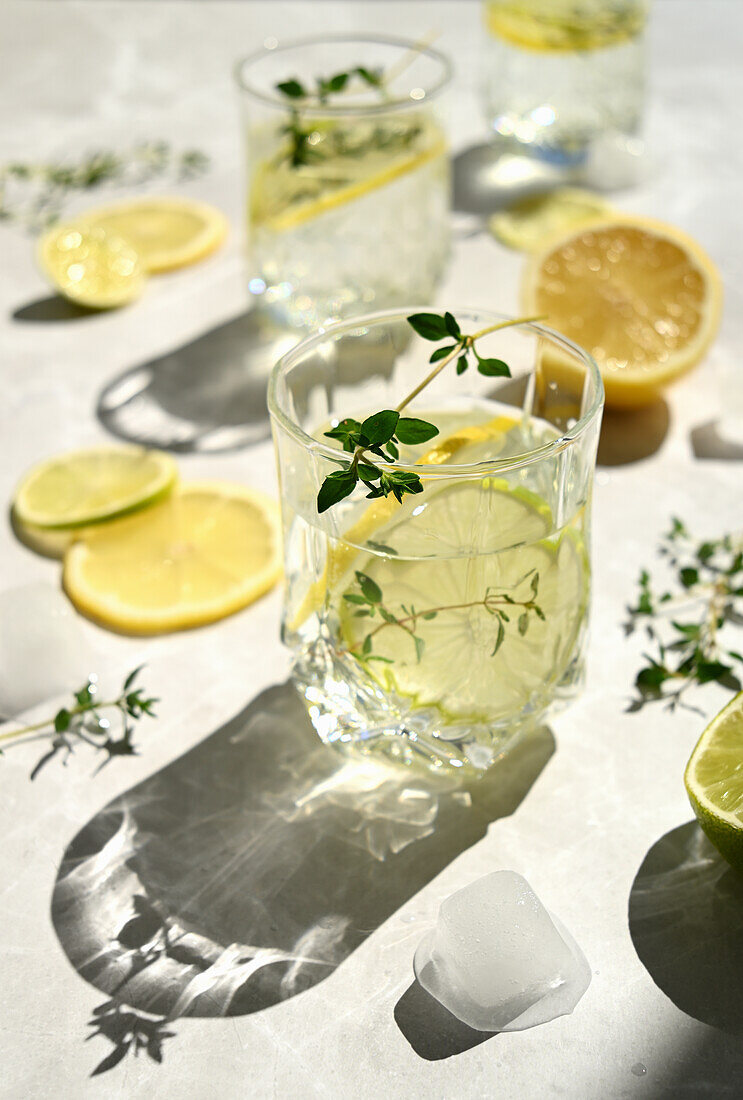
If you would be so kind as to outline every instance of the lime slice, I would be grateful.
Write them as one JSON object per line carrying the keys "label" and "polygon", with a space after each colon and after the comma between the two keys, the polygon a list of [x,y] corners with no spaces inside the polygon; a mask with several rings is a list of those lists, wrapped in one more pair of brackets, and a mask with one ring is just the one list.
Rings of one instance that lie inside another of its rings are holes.
{"label": "lime slice", "polygon": [[[532,494],[486,478],[483,482],[457,484],[431,493],[424,515],[403,518],[384,527],[378,537],[400,556],[366,555],[355,568],[378,586],[388,618],[359,616],[357,580],[336,597],[342,640],[354,654],[364,657],[364,640],[374,631],[367,669],[386,688],[412,699],[415,706],[434,706],[450,717],[498,723],[542,698],[567,670],[584,617],[587,597],[587,565],[581,537],[572,531],[553,541],[545,539],[552,525],[549,507]],[[509,618],[499,645],[499,617],[483,605],[488,592]],[[544,620],[531,610],[524,625],[522,605],[533,598],[532,583]]]}
{"label": "lime slice", "polygon": [[14,515],[20,523],[32,528],[71,528],[99,522],[139,509],[158,500],[171,490],[177,479],[177,467],[172,458],[163,452],[122,446],[94,448],[73,452],[46,460],[28,472],[17,488],[13,504]]}
{"label": "lime slice", "polygon": [[690,758],[685,773],[685,785],[693,809],[703,831],[727,861],[743,874],[743,692],[741,692],[714,718],[703,733]]}
{"label": "lime slice", "polygon": [[55,227],[43,236],[38,247],[38,261],[44,273],[63,296],[78,304],[95,309],[115,308],[130,303],[141,294],[145,281],[144,269],[136,249],[128,240],[101,227],[87,226],[81,223]]}
{"label": "lime slice", "polygon": [[127,201],[86,212],[80,219],[81,224],[99,226],[108,233],[125,238],[134,247],[147,271],[154,273],[175,269],[201,260],[214,251],[224,241],[228,225],[223,214],[211,205],[180,197],[151,197]]}
{"label": "lime slice", "polygon": [[157,506],[86,530],[65,554],[63,580],[68,595],[80,611],[113,630],[138,634],[153,634],[185,629],[215,621],[247,606],[274,585],[281,571],[281,534],[277,504],[263,494],[232,483],[196,482],[180,486]]}
{"label": "lime slice", "polygon": [[513,249],[531,252],[537,251],[552,237],[564,232],[584,226],[612,212],[612,205],[592,192],[579,189],[564,188],[526,198],[491,216],[488,221],[488,226],[493,235],[502,243]]}

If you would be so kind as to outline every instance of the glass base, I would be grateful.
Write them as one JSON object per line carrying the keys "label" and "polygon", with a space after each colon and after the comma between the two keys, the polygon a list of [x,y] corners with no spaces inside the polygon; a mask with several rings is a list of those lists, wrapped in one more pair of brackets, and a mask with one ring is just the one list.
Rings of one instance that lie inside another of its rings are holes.
{"label": "glass base", "polygon": [[543,724],[545,717],[564,709],[580,691],[584,677],[583,653],[578,651],[557,684],[547,685],[517,713],[496,722],[472,720],[453,721],[434,706],[413,706],[411,701],[377,687],[367,677],[363,681],[351,675],[323,645],[317,645],[297,656],[292,672],[294,684],[304,701],[313,725],[322,741],[339,748],[348,748],[408,766],[424,765],[438,773],[446,771],[472,777],[484,773],[528,733]]}

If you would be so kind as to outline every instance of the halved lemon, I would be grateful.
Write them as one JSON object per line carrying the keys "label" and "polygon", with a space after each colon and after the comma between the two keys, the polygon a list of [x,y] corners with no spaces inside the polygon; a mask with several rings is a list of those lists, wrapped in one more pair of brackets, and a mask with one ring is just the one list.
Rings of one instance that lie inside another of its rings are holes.
{"label": "halved lemon", "polygon": [[95,226],[129,241],[140,257],[143,267],[150,273],[162,272],[187,265],[203,259],[221,245],[227,233],[227,220],[219,210],[205,203],[182,197],[143,197],[88,211],[80,218],[80,223]]}
{"label": "halved lemon", "polygon": [[31,528],[75,528],[113,518],[154,503],[171,491],[178,477],[177,467],[171,456],[163,452],[122,445],[90,448],[53,457],[32,468],[24,477],[17,488],[13,503],[13,512],[19,522]]}
{"label": "halved lemon", "polygon": [[[718,330],[722,303],[722,283],[712,260],[697,242],[673,226],[632,215],[617,215],[551,242],[544,251],[532,258],[523,275],[522,295],[527,311],[546,316],[547,323],[583,347],[597,360],[604,381],[607,406],[630,407],[652,402],[663,388],[698,363]],[[543,352],[546,369],[571,372],[570,361],[547,349]]]}
{"label": "halved lemon", "polygon": [[[405,498],[402,505],[391,495],[373,501],[364,511],[361,517],[345,533],[344,539],[329,546],[324,574],[312,584],[288,624],[288,629],[295,630],[312,614],[323,606],[327,593],[348,582],[352,576],[354,564],[361,554],[364,543],[395,516],[401,508],[408,511],[419,503],[411,504],[411,497]],[[449,463],[456,457],[459,463],[466,464],[488,457],[495,457],[505,446],[508,431],[518,423],[517,417],[499,415],[483,423],[462,427],[436,443],[419,458],[421,465],[441,465]]]}
{"label": "halved lemon", "polygon": [[[384,541],[398,550],[398,556],[367,555],[355,567],[379,586],[385,615],[368,618],[355,600],[360,585],[354,582],[336,604],[341,618],[341,634],[350,651],[367,658],[367,670],[387,689],[410,698],[417,707],[434,706],[453,718],[499,722],[550,692],[569,664],[585,613],[588,580],[585,555],[577,530],[551,541],[547,539],[553,523],[548,506],[536,496],[493,479],[463,482],[432,492],[426,505],[425,528],[431,532],[431,552],[436,539],[437,556],[426,557],[420,515],[412,524],[407,516],[384,527]],[[488,591],[509,620],[505,623],[482,603]],[[543,616],[524,611],[523,604],[535,598]],[[364,654],[364,641],[371,637],[371,649]]]}
{"label": "halved lemon", "polygon": [[281,540],[278,507],[273,500],[259,492],[228,483],[205,481],[181,485],[163,502],[150,509],[85,531],[65,554],[63,580],[67,592],[77,609],[111,629],[134,634],[153,634],[185,629],[218,620],[247,606],[272,587],[281,573]]}
{"label": "halved lemon", "polygon": [[502,243],[513,249],[532,252],[542,249],[547,241],[569,231],[607,217],[612,208],[611,204],[593,192],[576,188],[559,188],[552,191],[527,197],[492,215],[488,220],[488,226],[492,234]]}
{"label": "halved lemon", "polygon": [[703,831],[731,865],[743,874],[743,692],[741,692],[716,716],[703,733],[691,756],[684,776],[687,793]]}
{"label": "halved lemon", "polygon": [[39,263],[44,273],[63,296],[78,304],[95,309],[105,309],[119,307],[134,301],[142,292],[146,280],[145,270],[137,251],[129,240],[100,226],[88,226],[82,223],[70,223],[50,229],[40,240],[37,253]]}

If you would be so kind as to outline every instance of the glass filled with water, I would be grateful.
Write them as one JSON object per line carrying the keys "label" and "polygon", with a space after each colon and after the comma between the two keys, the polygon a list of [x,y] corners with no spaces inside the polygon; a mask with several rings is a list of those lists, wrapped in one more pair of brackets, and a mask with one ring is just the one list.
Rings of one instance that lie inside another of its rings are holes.
{"label": "glass filled with water", "polygon": [[[427,375],[432,345],[415,334],[406,320],[412,310],[383,312],[331,326],[298,344],[274,367],[268,391],[281,486],[285,550],[284,642],[294,651],[293,677],[321,739],[333,743],[362,742],[368,749],[407,761],[417,756],[437,768],[488,767],[513,737],[532,726],[555,702],[571,697],[581,679],[590,590],[590,531],[591,489],[603,400],[601,379],[594,360],[564,338],[537,324],[517,324],[478,339],[479,354],[507,361],[512,378],[485,377],[473,370],[459,376],[453,362],[409,405],[409,415],[435,424],[439,433],[428,442],[401,446],[394,469],[418,474],[424,490],[414,495],[368,499],[364,485],[326,511],[318,512],[317,493],[326,476],[342,465],[340,443],[324,434],[341,420],[391,409]],[[476,309],[456,312],[463,332],[476,332],[504,320]]]}
{"label": "glass filled with water", "polygon": [[449,252],[450,173],[447,141],[437,112],[439,96],[450,80],[450,64],[443,54],[423,44],[390,38],[336,36],[278,44],[275,39],[237,65],[237,77],[242,97],[248,164],[247,215],[250,292],[275,320],[286,326],[312,326],[373,309],[400,304],[409,300],[430,301]]}

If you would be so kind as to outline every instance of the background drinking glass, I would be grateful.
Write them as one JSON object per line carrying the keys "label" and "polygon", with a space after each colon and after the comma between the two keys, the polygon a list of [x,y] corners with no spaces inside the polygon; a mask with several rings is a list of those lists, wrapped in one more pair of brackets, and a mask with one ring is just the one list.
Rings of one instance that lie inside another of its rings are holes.
{"label": "background drinking glass", "polygon": [[521,144],[559,162],[581,162],[592,142],[604,135],[628,137],[636,132],[641,122],[645,76],[644,35],[649,0],[484,0],[483,9],[486,32],[483,84],[484,108],[494,134]]}
{"label": "background drinking glass", "polygon": [[261,50],[238,64],[237,77],[242,93],[248,160],[247,216],[251,291],[279,322],[296,326],[313,325],[373,308],[412,300],[430,301],[448,255],[450,187],[447,145],[433,103],[450,80],[450,62],[436,50],[405,40],[360,36],[308,39]]}
{"label": "background drinking glass", "polygon": [[[269,401],[280,475],[285,545],[284,641],[294,650],[293,674],[320,737],[327,742],[363,742],[367,748],[407,760],[418,755],[436,767],[488,766],[516,734],[530,727],[556,700],[570,697],[581,677],[590,581],[589,535],[591,490],[603,399],[601,379],[594,360],[564,338],[536,324],[521,324],[478,339],[479,355],[506,359],[513,378],[486,378],[473,371],[458,378],[453,363],[410,405],[411,415],[423,416],[441,429],[431,442],[401,449],[399,469],[420,473],[425,489],[418,495],[367,500],[359,490],[320,515],[315,506],[320,483],[338,466],[338,449],[321,434],[335,421],[393,407],[428,373],[431,345],[413,334],[404,311],[381,312],[337,325],[302,342],[281,359],[271,375]],[[463,332],[478,331],[504,319],[478,310],[456,311]]]}

